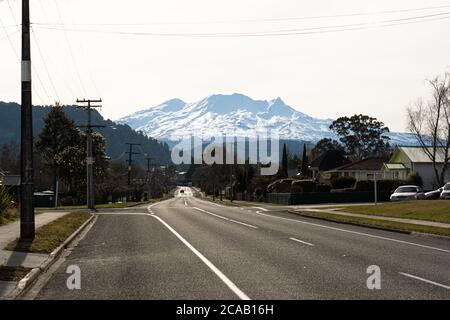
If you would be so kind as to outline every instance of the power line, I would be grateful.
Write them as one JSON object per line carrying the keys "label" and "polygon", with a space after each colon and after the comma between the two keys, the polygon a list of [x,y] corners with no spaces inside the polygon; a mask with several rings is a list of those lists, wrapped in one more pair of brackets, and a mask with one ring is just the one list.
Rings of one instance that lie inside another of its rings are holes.
{"label": "power line", "polygon": [[[259,32],[221,33],[166,33],[144,32],[110,31],[106,30],[84,29],[63,29],[66,31],[81,32],[105,34],[127,35],[144,36],[157,36],[180,37],[263,37],[282,36],[337,32],[367,29],[373,27],[385,27],[402,25],[434,21],[442,20],[450,18],[450,12],[449,12],[435,14],[418,16],[398,19],[383,20],[373,24],[367,23],[348,24],[305,28],[280,30]],[[61,29],[57,27],[52,27],[38,26],[42,29],[61,31]]]}
{"label": "power line", "polygon": [[75,70],[83,93],[86,95],[86,90],[83,83],[82,78],[81,78],[77,63],[73,54],[73,52],[66,30],[62,21],[63,21],[62,16],[57,0],[54,0],[55,5],[58,13],[61,24],[64,31],[65,38],[69,51]]}
{"label": "power line", "polygon": [[19,32],[20,31],[16,30],[10,33],[7,33],[4,37],[0,38],[0,41],[4,40],[10,37],[11,37]]}
{"label": "power line", "polygon": [[39,53],[49,80],[51,85],[58,100],[59,102],[60,100],[60,99],[57,91],[52,78],[50,74],[46,63],[39,45],[33,28],[31,28],[32,33],[33,37],[35,43]]}
{"label": "power line", "polygon": [[[72,97],[76,96],[69,81],[68,82],[64,74],[61,77],[64,82],[64,86],[69,92],[71,96]],[[42,0],[39,0],[40,7],[45,20],[46,21],[48,21],[48,16],[47,16],[45,8],[42,2]],[[59,41],[55,41],[54,40],[53,45],[55,45],[59,48],[57,49],[61,49],[61,44]],[[69,71],[70,76],[75,80],[76,83],[76,79],[73,78],[73,74],[70,72]],[[33,27],[33,31],[34,35],[36,33]],[[59,72],[59,67],[58,70]]]}
{"label": "power line", "polygon": [[[0,23],[6,34],[6,38],[7,38],[10,45],[16,57],[17,61],[19,61],[21,60],[17,51],[11,39],[10,34],[8,34],[3,22],[1,18],[0,19]],[[45,101],[39,93],[39,92],[34,85],[33,92],[34,94],[35,92],[41,102],[43,102]],[[19,30],[18,26],[16,32],[20,32],[20,28]],[[13,15],[14,20],[15,20],[15,16],[14,18],[13,12],[10,13]],[[38,75],[38,74],[36,71],[36,75]],[[34,67],[33,70],[35,70]],[[45,92],[45,87],[44,90]]]}
{"label": "power line", "polygon": [[[40,84],[43,90],[45,95],[46,95],[48,100],[47,101],[51,101],[50,97],[44,86],[42,81],[37,70],[33,64],[32,66],[33,70],[36,74],[38,81]],[[10,12],[18,32],[20,32],[20,28],[15,16],[14,12],[9,1],[9,0],[5,1],[7,2]],[[18,60],[20,60],[17,51],[14,46],[11,40],[9,42],[13,49]],[[43,100],[37,90],[35,90],[38,97],[41,101],[42,102],[46,101],[45,100]],[[6,28],[5,31],[6,33]]]}
{"label": "power line", "polygon": [[[176,21],[168,22],[153,22],[131,23],[91,23],[69,24],[75,26],[135,26],[158,25],[186,25],[190,24],[194,25],[209,24],[247,23],[272,22],[304,21],[305,20],[330,19],[349,17],[362,16],[370,16],[375,14],[380,15],[412,12],[432,10],[450,8],[450,5],[444,5],[442,6],[433,6],[417,8],[391,10],[387,10],[372,12],[359,12],[339,14],[329,15],[304,16],[300,17],[269,18],[255,19],[228,20],[208,21],[174,22]],[[61,25],[58,23],[46,23],[46,25]],[[37,24],[44,24],[42,23],[34,23]]]}
{"label": "power line", "polygon": [[[79,42],[81,46],[81,51],[86,62],[85,65],[87,69],[89,78],[93,86],[95,92],[97,96],[101,95],[96,82],[94,79],[93,73],[91,67],[91,62],[90,57],[87,53],[86,55],[86,50],[84,41],[83,37],[80,42]],[[70,17],[73,24],[74,20],[72,13],[71,15],[72,10],[70,8],[70,2],[68,2],[67,5],[69,7],[69,11]]]}

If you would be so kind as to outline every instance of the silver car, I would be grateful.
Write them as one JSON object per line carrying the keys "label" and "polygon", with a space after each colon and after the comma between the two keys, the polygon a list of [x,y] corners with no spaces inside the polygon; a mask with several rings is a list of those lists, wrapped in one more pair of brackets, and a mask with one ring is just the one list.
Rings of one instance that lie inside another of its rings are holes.
{"label": "silver car", "polygon": [[391,195],[390,200],[392,201],[413,200],[420,200],[425,199],[425,195],[421,187],[413,185],[408,185],[406,186],[401,186],[395,190],[395,192]]}
{"label": "silver car", "polygon": [[450,183],[447,183],[443,188],[442,192],[441,193],[440,198],[443,199],[447,200],[450,199]]}

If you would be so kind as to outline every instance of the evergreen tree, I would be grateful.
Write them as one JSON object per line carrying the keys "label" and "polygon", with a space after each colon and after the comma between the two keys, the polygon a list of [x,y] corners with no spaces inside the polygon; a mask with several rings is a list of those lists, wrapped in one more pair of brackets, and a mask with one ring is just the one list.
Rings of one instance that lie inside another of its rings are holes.
{"label": "evergreen tree", "polygon": [[282,165],[280,174],[281,178],[287,178],[288,176],[288,157],[286,144],[285,143],[283,147],[282,160]]}
{"label": "evergreen tree", "polygon": [[[59,173],[66,172],[68,168],[63,168],[68,159],[74,159],[78,158],[73,154],[80,147],[80,133],[73,121],[66,116],[61,105],[57,102],[44,119],[44,127],[37,139],[36,144],[36,148],[43,158],[46,166],[50,168],[53,173],[53,190],[55,191]],[[68,152],[68,148],[72,148],[72,152]]]}
{"label": "evergreen tree", "polygon": [[309,176],[309,163],[307,155],[306,144],[304,144],[302,160],[301,171],[301,175],[307,177]]}

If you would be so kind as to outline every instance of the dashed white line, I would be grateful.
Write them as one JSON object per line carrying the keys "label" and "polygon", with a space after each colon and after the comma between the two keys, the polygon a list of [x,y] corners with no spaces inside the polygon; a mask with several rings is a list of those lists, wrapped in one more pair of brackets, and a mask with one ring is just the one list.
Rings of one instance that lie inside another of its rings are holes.
{"label": "dashed white line", "polygon": [[210,212],[196,207],[192,207],[195,209],[202,212],[213,216],[227,221],[242,225],[246,226],[251,228],[258,229],[258,227],[245,223],[232,219],[216,214]]}
{"label": "dashed white line", "polygon": [[153,215],[151,215],[161,223],[168,229],[182,242],[203,262],[207,265],[210,270],[214,272],[227,287],[242,300],[250,300],[249,296],[248,296],[241,290],[224,274],[212,263],[204,256],[194,247],[160,217]]}
{"label": "dashed white line", "polygon": [[288,238],[291,240],[304,244],[310,246],[314,246],[314,244],[304,241],[294,238],[290,237],[292,238]]}
{"label": "dashed white line", "polygon": [[291,221],[298,223],[304,224],[327,229],[332,230],[344,232],[352,234],[360,235],[377,239],[380,239],[414,246],[443,252],[450,253],[450,250],[429,246],[401,240],[374,235],[360,232],[343,229],[319,224],[293,219],[276,216],[271,215],[262,213],[259,211],[257,211],[256,214],[282,220]]}
{"label": "dashed white line", "polygon": [[448,290],[450,290],[450,286],[445,285],[429,280],[416,276],[412,275],[407,273],[399,272],[399,274],[410,278],[424,282],[430,284],[444,288]]}

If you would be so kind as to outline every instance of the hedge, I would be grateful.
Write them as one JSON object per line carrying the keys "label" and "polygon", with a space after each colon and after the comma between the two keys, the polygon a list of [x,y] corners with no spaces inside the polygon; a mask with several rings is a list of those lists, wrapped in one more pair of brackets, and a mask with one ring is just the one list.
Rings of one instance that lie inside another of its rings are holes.
{"label": "hedge", "polygon": [[348,177],[342,176],[344,177],[336,177],[331,180],[331,182],[333,189],[339,189],[352,188],[355,186],[356,180],[356,179],[352,177]]}

